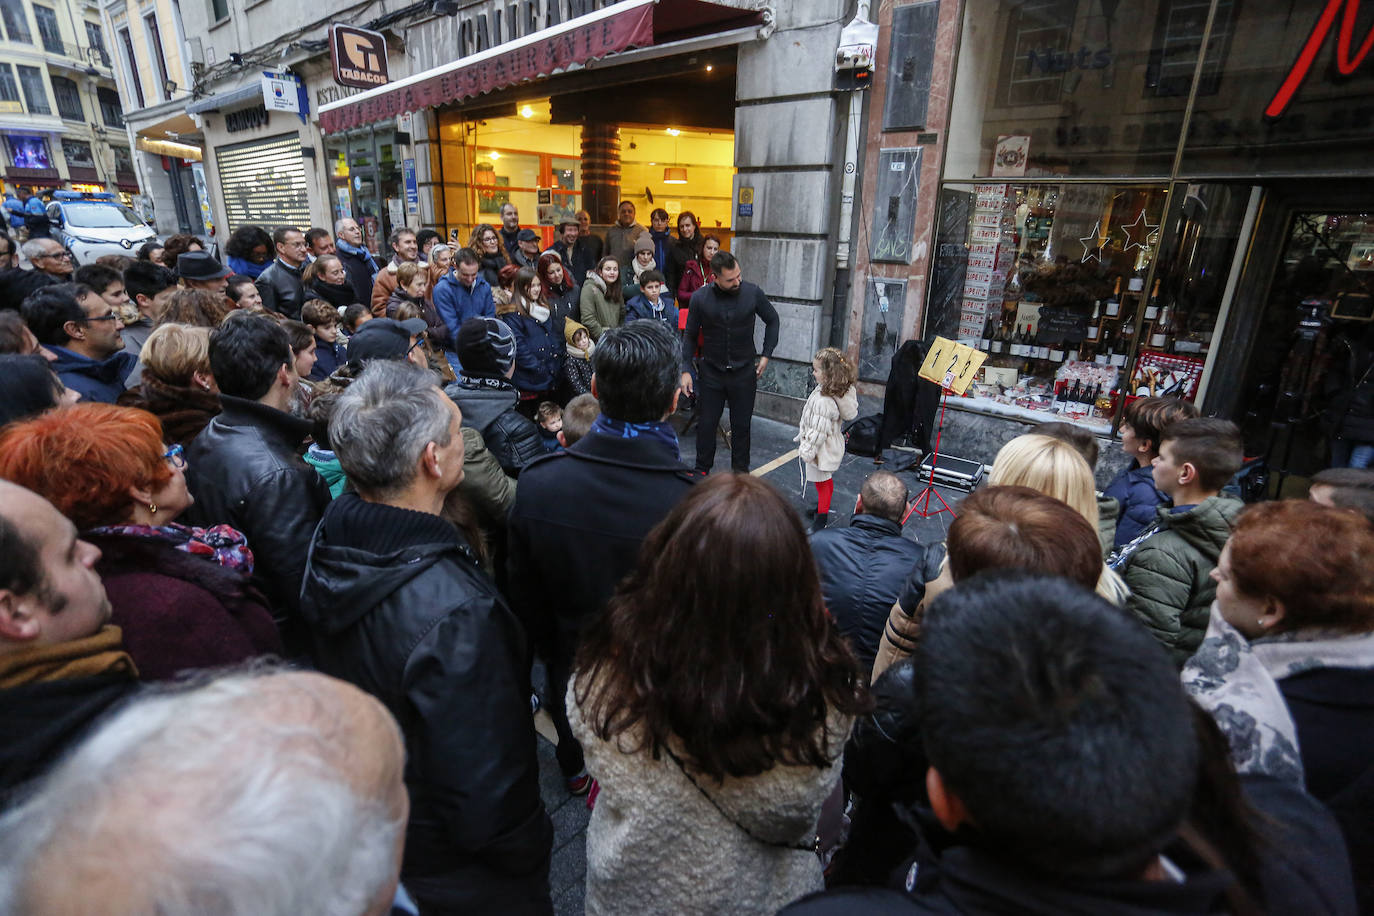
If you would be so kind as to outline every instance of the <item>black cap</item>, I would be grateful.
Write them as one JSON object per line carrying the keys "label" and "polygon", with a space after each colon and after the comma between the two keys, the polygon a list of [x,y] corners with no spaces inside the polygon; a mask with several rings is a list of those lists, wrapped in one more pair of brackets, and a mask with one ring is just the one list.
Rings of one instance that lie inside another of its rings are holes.
{"label": "black cap", "polygon": [[424,319],[414,318],[402,321],[386,318],[374,318],[360,326],[349,340],[347,350],[348,361],[365,361],[375,359],[404,359],[410,347],[412,337],[417,337],[428,329]]}
{"label": "black cap", "polygon": [[190,280],[211,280],[230,276],[234,272],[226,268],[213,256],[206,251],[185,252],[177,257],[176,272],[179,277]]}
{"label": "black cap", "polygon": [[517,236],[517,241],[534,241],[536,242],[540,240],[539,235],[533,230],[526,228],[520,230]]}

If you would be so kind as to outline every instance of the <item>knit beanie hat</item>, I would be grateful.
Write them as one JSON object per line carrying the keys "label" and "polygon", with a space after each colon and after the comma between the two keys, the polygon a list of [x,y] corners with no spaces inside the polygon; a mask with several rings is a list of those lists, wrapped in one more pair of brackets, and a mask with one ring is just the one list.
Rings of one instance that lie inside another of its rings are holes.
{"label": "knit beanie hat", "polygon": [[575,336],[578,331],[586,331],[586,327],[582,324],[570,318],[564,319],[564,330],[565,342],[571,344]]}
{"label": "knit beanie hat", "polygon": [[516,341],[508,325],[503,321],[488,317],[475,317],[467,320],[460,328],[453,347],[465,374],[480,377],[492,377],[505,378],[515,361]]}
{"label": "knit beanie hat", "polygon": [[647,251],[652,253],[656,251],[655,245],[652,239],[647,232],[641,234],[634,245],[634,251],[636,254],[641,251]]}

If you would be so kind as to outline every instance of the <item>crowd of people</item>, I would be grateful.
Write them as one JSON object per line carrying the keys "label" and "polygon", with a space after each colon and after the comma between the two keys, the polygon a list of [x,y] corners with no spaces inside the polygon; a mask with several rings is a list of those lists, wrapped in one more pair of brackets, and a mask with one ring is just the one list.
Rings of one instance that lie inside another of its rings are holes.
{"label": "crowd of people", "polygon": [[[549,877],[554,829],[541,793],[535,715],[552,718],[562,791],[587,798],[587,913],[1357,913],[1374,905],[1374,474],[1345,468],[1317,475],[1309,499],[1243,505],[1228,492],[1243,458],[1237,428],[1171,398],[1141,398],[1127,407],[1121,441],[1132,465],[1099,494],[1097,439],[1071,424],[1045,424],[1007,442],[939,544],[903,535],[910,497],[902,477],[881,469],[864,480],[849,526],[828,525],[846,421],[857,413],[855,365],[839,350],[821,349],[797,435],[799,461],[817,496],[810,525],[769,482],[746,473],[711,474],[720,411],[732,410],[731,469],[747,473],[754,387],[777,341],[777,313],[734,258],[683,213],[674,238],[662,210],[643,228],[628,201],[604,240],[569,221],[542,253],[511,205],[458,248],[432,230],[397,230],[380,265],[350,219],[329,231],[243,227],[229,240],[227,268],[197,240],[176,238],[128,263],[73,266],[44,239],[1,279],[0,445],[0,913],[332,914],[552,913]],[[695,464],[683,463],[674,418],[692,394],[700,417]]]}

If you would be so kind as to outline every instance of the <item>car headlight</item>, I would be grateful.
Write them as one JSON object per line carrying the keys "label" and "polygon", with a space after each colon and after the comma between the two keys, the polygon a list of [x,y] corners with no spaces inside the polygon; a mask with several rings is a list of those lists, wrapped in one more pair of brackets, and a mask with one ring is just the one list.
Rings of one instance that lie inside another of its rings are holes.
{"label": "car headlight", "polygon": [[97,245],[110,244],[109,240],[88,238],[69,233],[68,238],[70,242],[78,242],[86,244]]}

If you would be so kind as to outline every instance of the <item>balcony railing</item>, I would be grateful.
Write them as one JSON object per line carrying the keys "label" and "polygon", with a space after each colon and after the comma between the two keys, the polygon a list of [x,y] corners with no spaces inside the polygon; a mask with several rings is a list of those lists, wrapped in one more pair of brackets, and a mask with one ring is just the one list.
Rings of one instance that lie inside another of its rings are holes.
{"label": "balcony railing", "polygon": [[61,42],[49,42],[45,40],[44,45],[46,52],[108,70],[112,70],[112,63],[106,50],[92,46],[83,46]]}

